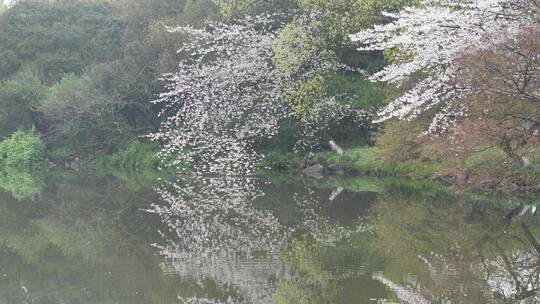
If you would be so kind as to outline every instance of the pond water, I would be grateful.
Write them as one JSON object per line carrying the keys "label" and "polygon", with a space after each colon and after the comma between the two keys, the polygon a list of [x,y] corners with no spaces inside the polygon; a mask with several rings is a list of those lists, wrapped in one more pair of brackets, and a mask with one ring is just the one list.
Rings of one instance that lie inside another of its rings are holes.
{"label": "pond water", "polygon": [[410,184],[396,179],[310,180],[287,176],[259,179],[222,178],[186,179],[173,182],[149,173],[80,173],[65,171],[55,171],[39,177],[32,176],[5,179],[0,194],[0,303],[67,303],[150,303],[284,303],[304,304],[366,303],[540,303],[540,216],[534,205],[472,195],[454,195],[428,184]]}

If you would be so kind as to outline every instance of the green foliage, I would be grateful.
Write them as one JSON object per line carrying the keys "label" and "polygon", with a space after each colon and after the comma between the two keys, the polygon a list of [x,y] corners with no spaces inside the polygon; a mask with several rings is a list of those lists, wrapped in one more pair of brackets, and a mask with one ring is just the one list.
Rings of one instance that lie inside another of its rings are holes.
{"label": "green foliage", "polygon": [[[52,1],[26,0],[18,2],[0,16],[0,79],[5,79],[0,85],[0,138],[20,129],[27,130],[35,127],[44,139],[52,159],[56,162],[98,154],[112,153],[138,136],[153,131],[160,124],[156,114],[160,109],[148,103],[164,88],[157,80],[161,74],[172,71],[183,56],[175,51],[190,39],[184,35],[167,33],[166,26],[178,24],[201,25],[206,21],[224,18],[232,21],[247,14],[278,13],[299,6],[305,12],[314,10],[324,12],[322,19],[306,26],[296,19],[287,25],[277,46],[276,65],[289,74],[302,74],[311,59],[324,53],[326,57],[339,60],[356,56],[344,55],[344,49],[350,49],[347,36],[351,31],[339,33],[338,27],[321,31],[329,20],[340,14],[347,6],[340,0],[331,5],[324,2],[283,0],[262,1],[240,0],[162,0],[156,1],[134,0],[58,0]],[[297,107],[298,111],[325,113],[318,105],[320,98],[336,95],[340,102],[352,105],[356,108],[372,111],[379,106],[384,98],[384,88],[376,86],[356,76],[332,73],[319,75],[303,81],[289,91],[287,96]],[[276,138],[257,143],[257,149],[264,153],[271,150],[291,151],[300,127],[296,122],[283,122],[282,131]],[[330,135],[347,142],[368,136],[353,126],[330,126],[337,131]],[[362,59],[364,63],[379,60],[371,57]],[[277,159],[278,167],[291,166]],[[353,13],[346,12],[344,19],[353,18]],[[348,43],[336,43],[338,35]]]}
{"label": "green foliage", "polygon": [[16,168],[32,170],[42,169],[45,165],[45,146],[35,131],[33,131],[26,133],[21,131],[17,131],[8,138],[0,142],[0,168]]}
{"label": "green foliage", "polygon": [[219,14],[219,8],[213,0],[190,0],[186,2],[182,16],[178,19],[185,24],[201,25],[207,20],[217,19],[217,17]]}
{"label": "green foliage", "polygon": [[297,82],[295,86],[288,88],[285,92],[284,97],[286,101],[294,105],[294,109],[298,115],[315,119],[325,126],[325,134],[322,138],[330,137],[339,142],[349,143],[349,145],[371,144],[370,133],[378,127],[371,123],[367,116],[365,123],[358,122],[354,117],[345,116],[335,120],[335,111],[329,107],[328,100],[337,107],[346,108],[352,114],[354,110],[374,114],[379,107],[384,104],[386,93],[384,87],[373,83],[358,75],[332,72],[330,73],[321,73],[302,81]]}
{"label": "green foliage", "polygon": [[[464,174],[466,182],[477,187],[480,183],[487,181],[496,181],[501,182],[505,179],[516,174],[517,165],[512,163],[507,154],[501,149],[497,147],[493,147],[481,151],[475,152],[463,159],[457,159],[457,165],[455,160],[454,162],[455,170]],[[445,167],[451,167],[452,161],[444,164]]]}
{"label": "green foliage", "polygon": [[298,0],[300,8],[305,11],[317,11],[324,12],[318,27],[323,30],[322,36],[324,36],[328,42],[333,42],[337,45],[345,45],[349,43],[346,38],[351,33],[353,33],[379,21],[381,17],[381,12],[386,11],[394,11],[414,1],[407,0],[335,0],[331,1],[319,0]]}
{"label": "green foliage", "polygon": [[266,153],[264,158],[258,165],[258,171],[261,172],[267,171],[276,172],[290,172],[295,167],[302,163],[302,158],[299,154],[290,152],[289,153],[285,153],[278,151],[271,151]]}
{"label": "green foliage", "polygon": [[45,146],[35,131],[27,132],[17,131],[8,138],[0,142],[0,188],[5,190],[18,200],[31,199],[37,198],[41,192],[44,186],[42,172],[46,165],[45,150]]}
{"label": "green foliage", "polygon": [[73,74],[68,74],[59,82],[49,88],[47,96],[44,101],[40,104],[39,109],[50,127],[47,134],[47,142],[50,147],[70,147],[72,154],[86,154],[87,150],[107,152],[113,150],[129,137],[130,131],[122,116],[118,115],[120,104],[115,95],[107,92],[102,82],[100,71],[95,68],[78,77]]}
{"label": "green foliage", "polygon": [[384,162],[391,163],[397,163],[404,162],[409,160],[416,159],[420,156],[420,152],[421,144],[419,138],[423,129],[421,125],[415,124],[411,124],[410,122],[401,120],[395,120],[386,124],[383,132],[378,138],[377,142],[380,147],[381,156]]}
{"label": "green foliage", "polygon": [[326,74],[319,74],[305,81],[298,83],[296,87],[288,89],[285,95],[285,99],[295,105],[295,109],[297,113],[302,114],[310,112],[315,113],[325,113],[327,109],[319,107],[319,103],[323,98],[334,97],[337,103],[350,105],[354,108],[363,110],[369,112],[374,112],[385,102],[385,88],[378,84],[375,84],[356,75],[350,75],[339,73],[328,73]]}
{"label": "green foliage", "polygon": [[97,162],[103,166],[127,170],[141,169],[148,170],[154,170],[158,168],[160,163],[160,158],[158,157],[159,147],[156,143],[151,143],[136,141],[132,141],[123,149],[109,156],[103,157]]}
{"label": "green foliage", "polygon": [[80,77],[73,74],[67,74],[56,84],[50,87],[47,98],[40,104],[40,110],[46,115],[56,119],[63,119],[72,118],[80,116],[87,116],[93,120],[103,115],[102,111],[107,111],[107,107],[114,107],[111,96],[107,96],[99,87],[97,81],[93,78],[91,74],[85,74]]}
{"label": "green foliage", "polygon": [[267,1],[247,0],[212,0],[219,9],[220,13],[227,21],[247,15],[254,15],[264,13],[274,13],[277,11],[293,8],[297,5],[295,0],[271,0]]}
{"label": "green foliage", "polygon": [[77,73],[82,71],[84,67],[97,62],[106,62],[117,56],[121,51],[118,47],[121,41],[121,31],[123,26],[117,15],[116,11],[110,6],[98,1],[49,1],[28,0],[24,1],[16,1],[12,7],[0,16],[0,59],[0,78],[4,78],[13,74],[22,67],[29,66],[35,66],[43,71],[44,80],[50,83],[58,81],[65,73]]}
{"label": "green foliage", "polygon": [[335,166],[342,169],[347,173],[354,175],[362,174],[370,176],[391,177],[405,177],[416,180],[423,179],[428,179],[432,177],[436,171],[436,166],[431,163],[422,162],[417,160],[400,163],[392,162],[388,163],[381,161],[381,149],[378,147],[361,147],[345,149],[345,154],[340,155],[332,151],[321,152],[317,153],[311,157],[312,160],[323,159],[327,165]]}
{"label": "green foliage", "polygon": [[38,124],[36,109],[40,101],[45,96],[45,88],[42,83],[38,70],[33,67],[27,67],[9,78],[0,83],[0,138],[18,129],[29,129]]}
{"label": "green foliage", "polygon": [[285,93],[285,100],[293,104],[294,104],[296,112],[301,115],[305,115],[309,112],[316,112],[315,105],[324,94],[325,84],[325,80],[322,75],[318,75],[306,81],[301,83],[295,88],[289,88]]}
{"label": "green foliage", "polygon": [[532,145],[530,147],[526,147],[525,151],[524,156],[530,163],[529,165],[520,167],[517,172],[518,176],[522,176],[526,180],[528,184],[533,185],[540,185],[540,147]]}
{"label": "green foliage", "polygon": [[43,175],[41,171],[34,171],[21,169],[19,168],[5,167],[0,169],[0,188],[6,191],[14,198],[20,201],[37,199],[45,187]]}
{"label": "green foliage", "polygon": [[314,59],[320,57],[329,59],[333,58],[333,52],[325,49],[320,44],[324,43],[318,40],[320,37],[311,33],[309,28],[305,27],[300,20],[296,19],[285,26],[277,42],[275,54],[273,61],[277,68],[283,73],[287,75],[300,75],[308,70]]}
{"label": "green foliage", "polygon": [[[64,0],[47,1],[37,0],[17,1],[17,2],[0,17],[0,78],[4,80],[0,85],[0,138],[18,129],[27,130],[35,126],[42,136],[56,160],[95,153],[108,153],[138,135],[149,132],[155,113],[148,109],[153,92],[143,94],[133,89],[138,87],[133,83],[134,79],[142,78],[141,67],[145,64],[144,59],[132,64],[122,60],[125,55],[124,44],[126,25],[119,10],[104,1]],[[129,73],[120,67],[131,66]],[[152,74],[151,79],[157,79],[157,74]]]}
{"label": "green foliage", "polygon": [[277,66],[285,72],[294,73],[301,72],[309,63],[318,58],[322,58],[344,62],[354,66],[370,69],[374,66],[380,66],[382,59],[380,55],[373,54],[363,55],[355,51],[355,46],[349,38],[349,34],[357,32],[381,20],[381,11],[394,11],[415,1],[409,0],[336,0],[332,1],[320,0],[299,0],[298,4],[301,10],[308,13],[313,12],[321,12],[319,17],[306,23],[297,19],[287,25],[278,42],[275,61]]}
{"label": "green foliage", "polygon": [[465,169],[472,171],[483,171],[491,167],[495,164],[502,164],[508,156],[506,155],[504,151],[496,147],[477,152],[468,157],[464,161],[464,165]]}

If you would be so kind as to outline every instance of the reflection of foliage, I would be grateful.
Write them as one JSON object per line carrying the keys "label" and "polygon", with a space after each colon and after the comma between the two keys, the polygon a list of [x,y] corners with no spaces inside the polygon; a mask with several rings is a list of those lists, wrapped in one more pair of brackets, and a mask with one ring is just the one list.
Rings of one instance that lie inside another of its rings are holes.
{"label": "reflection of foliage", "polygon": [[[284,260],[294,271],[298,272],[298,278],[281,280],[273,294],[274,301],[281,304],[290,303],[348,303],[347,299],[353,299],[359,303],[364,299],[370,301],[375,294],[380,298],[387,298],[391,296],[382,285],[373,281],[365,272],[381,264],[381,260],[377,253],[371,249],[370,245],[372,238],[369,233],[361,232],[353,235],[332,246],[324,246],[315,241],[305,240],[297,241],[295,247],[288,253],[284,255]],[[351,283],[356,286],[351,290],[349,287]],[[371,265],[367,270],[364,265]]]}
{"label": "reflection of foliage", "polygon": [[135,192],[128,191],[119,181],[109,176],[91,177],[66,171],[54,172],[49,173],[46,191],[30,209],[27,204],[17,204],[7,196],[0,205],[0,265],[5,281],[0,286],[0,303],[86,303],[141,303],[178,304],[178,294],[188,297],[204,293],[220,299],[225,299],[234,294],[234,290],[211,288],[212,282],[207,282],[204,290],[192,280],[164,274],[159,266],[159,261],[148,246],[156,228],[151,217],[138,211],[155,199],[154,194],[149,188]]}
{"label": "reflection of foliage", "polygon": [[[319,197],[320,193],[304,186],[287,188],[268,185],[261,181],[243,177],[191,177],[162,187],[159,193],[165,203],[155,204],[151,211],[158,214],[163,222],[169,227],[169,232],[163,232],[163,245],[159,244],[160,253],[167,259],[166,269],[185,276],[194,277],[201,281],[205,278],[210,278],[224,286],[236,286],[246,300],[256,303],[269,303],[273,300],[284,303],[301,303],[302,299],[308,303],[333,303],[336,298],[338,282],[333,278],[328,278],[315,249],[310,244],[311,240],[317,240],[317,245],[341,246],[346,244],[345,238],[367,230],[358,219],[358,215],[347,223],[342,223],[341,217],[332,215],[330,209]],[[322,260],[331,257],[332,266],[345,262],[349,246],[343,252],[327,250]],[[299,290],[295,282],[304,281],[314,286],[312,291],[301,292],[303,284]],[[283,258],[281,253],[292,249],[292,255]],[[305,235],[306,242],[297,241],[298,235]],[[322,294],[317,290],[319,286],[324,286]],[[327,199],[330,194],[324,191],[323,197]],[[344,276],[354,277],[353,271]],[[274,278],[278,278],[280,282],[274,282]]]}
{"label": "reflection of foliage", "polygon": [[[448,298],[470,303],[502,303],[520,297],[527,298],[535,295],[531,291],[540,288],[540,282],[529,279],[538,276],[540,261],[533,245],[527,245],[528,240],[535,242],[531,232],[528,236],[521,227],[528,227],[525,223],[528,219],[511,219],[522,211],[505,212],[486,204],[459,201],[452,203],[435,205],[413,199],[397,200],[390,195],[381,200],[373,211],[374,246],[384,253],[386,260],[385,272],[387,276],[383,281],[405,286],[427,299]],[[415,273],[415,278],[403,278],[406,273]],[[498,291],[496,287],[503,285],[504,292]],[[528,262],[520,265],[520,261]]]}

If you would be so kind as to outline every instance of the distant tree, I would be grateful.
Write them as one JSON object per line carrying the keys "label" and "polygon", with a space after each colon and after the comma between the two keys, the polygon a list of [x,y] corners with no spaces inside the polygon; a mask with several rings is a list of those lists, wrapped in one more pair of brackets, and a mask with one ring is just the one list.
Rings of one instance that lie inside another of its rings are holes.
{"label": "distant tree", "polygon": [[37,69],[32,67],[26,67],[8,79],[0,82],[0,137],[8,135],[10,133],[19,129],[28,130],[34,127],[41,127],[39,115],[37,108],[40,102],[46,93],[46,89],[41,80],[41,75]]}
{"label": "distant tree", "polygon": [[152,23],[159,20],[178,17],[182,15],[186,0],[161,0],[157,1],[137,0],[107,0],[111,5],[119,10],[119,14],[126,25],[126,31],[128,36],[141,36],[141,33],[144,33]]}
{"label": "distant tree", "polygon": [[123,25],[114,8],[101,2],[79,1],[49,1],[29,0],[27,1],[18,1],[0,16],[0,79],[4,79],[12,75],[25,66],[33,66],[41,70],[47,83],[53,83],[61,79],[64,73],[80,73],[86,66],[101,62],[106,62],[117,57],[121,52],[119,47]]}
{"label": "distant tree", "polygon": [[106,153],[111,152],[128,140],[135,137],[121,113],[122,104],[117,96],[106,88],[103,77],[102,70],[97,67],[80,76],[68,74],[59,82],[49,88],[46,96],[38,108],[48,126],[45,132],[47,143],[50,147],[61,147],[68,148],[71,154],[79,155],[86,154],[91,151],[97,151]]}
{"label": "distant tree", "polygon": [[255,15],[265,13],[275,13],[279,11],[287,10],[296,7],[296,0],[212,0],[219,8],[222,16],[227,20],[232,20],[238,18],[242,18],[248,15]]}

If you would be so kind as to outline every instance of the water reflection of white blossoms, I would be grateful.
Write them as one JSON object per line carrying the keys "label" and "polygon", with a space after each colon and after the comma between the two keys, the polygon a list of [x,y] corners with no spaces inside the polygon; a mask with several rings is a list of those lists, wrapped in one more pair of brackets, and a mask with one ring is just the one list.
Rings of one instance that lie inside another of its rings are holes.
{"label": "water reflection of white blossoms", "polygon": [[187,251],[198,256],[230,251],[248,253],[259,250],[276,251],[282,248],[291,231],[279,224],[278,220],[270,212],[255,209],[251,204],[261,193],[255,180],[249,178],[231,177],[219,177],[205,178],[200,177],[186,180],[180,184],[174,183],[158,191],[165,204],[155,204],[151,212],[158,214],[163,222],[167,224],[173,234],[178,237],[177,240],[169,240],[168,246]]}
{"label": "water reflection of white blossoms", "polygon": [[[206,178],[198,177],[180,184],[174,183],[162,188],[159,193],[163,200],[162,204],[156,204],[150,212],[157,213],[170,230],[163,232],[163,242],[155,245],[166,259],[164,266],[166,270],[200,282],[210,279],[222,286],[234,286],[240,293],[232,303],[271,303],[276,279],[291,281],[302,281],[302,276],[282,259],[283,252],[290,248],[294,241],[294,233],[299,232],[327,244],[332,244],[359,229],[364,229],[361,225],[349,229],[332,223],[328,219],[316,214],[321,207],[321,202],[314,199],[311,191],[294,195],[294,201],[302,217],[295,226],[282,225],[271,212],[259,209],[254,204],[262,194],[255,179],[235,177]],[[192,298],[185,303],[205,303],[204,299]]]}
{"label": "water reflection of white blossoms", "polygon": [[540,260],[537,253],[533,252],[515,252],[509,256],[500,256],[484,265],[484,269],[480,270],[481,276],[487,283],[491,292],[499,298],[509,301],[515,301],[519,303],[540,303]]}
{"label": "water reflection of white blossoms", "polygon": [[305,232],[318,244],[322,246],[333,246],[340,241],[348,238],[356,233],[369,231],[369,227],[359,218],[353,227],[347,227],[330,222],[328,218],[320,216],[319,213],[321,207],[321,202],[316,199],[312,189],[306,188],[304,193],[295,193],[293,197],[297,207],[301,210],[301,227],[297,227]]}

